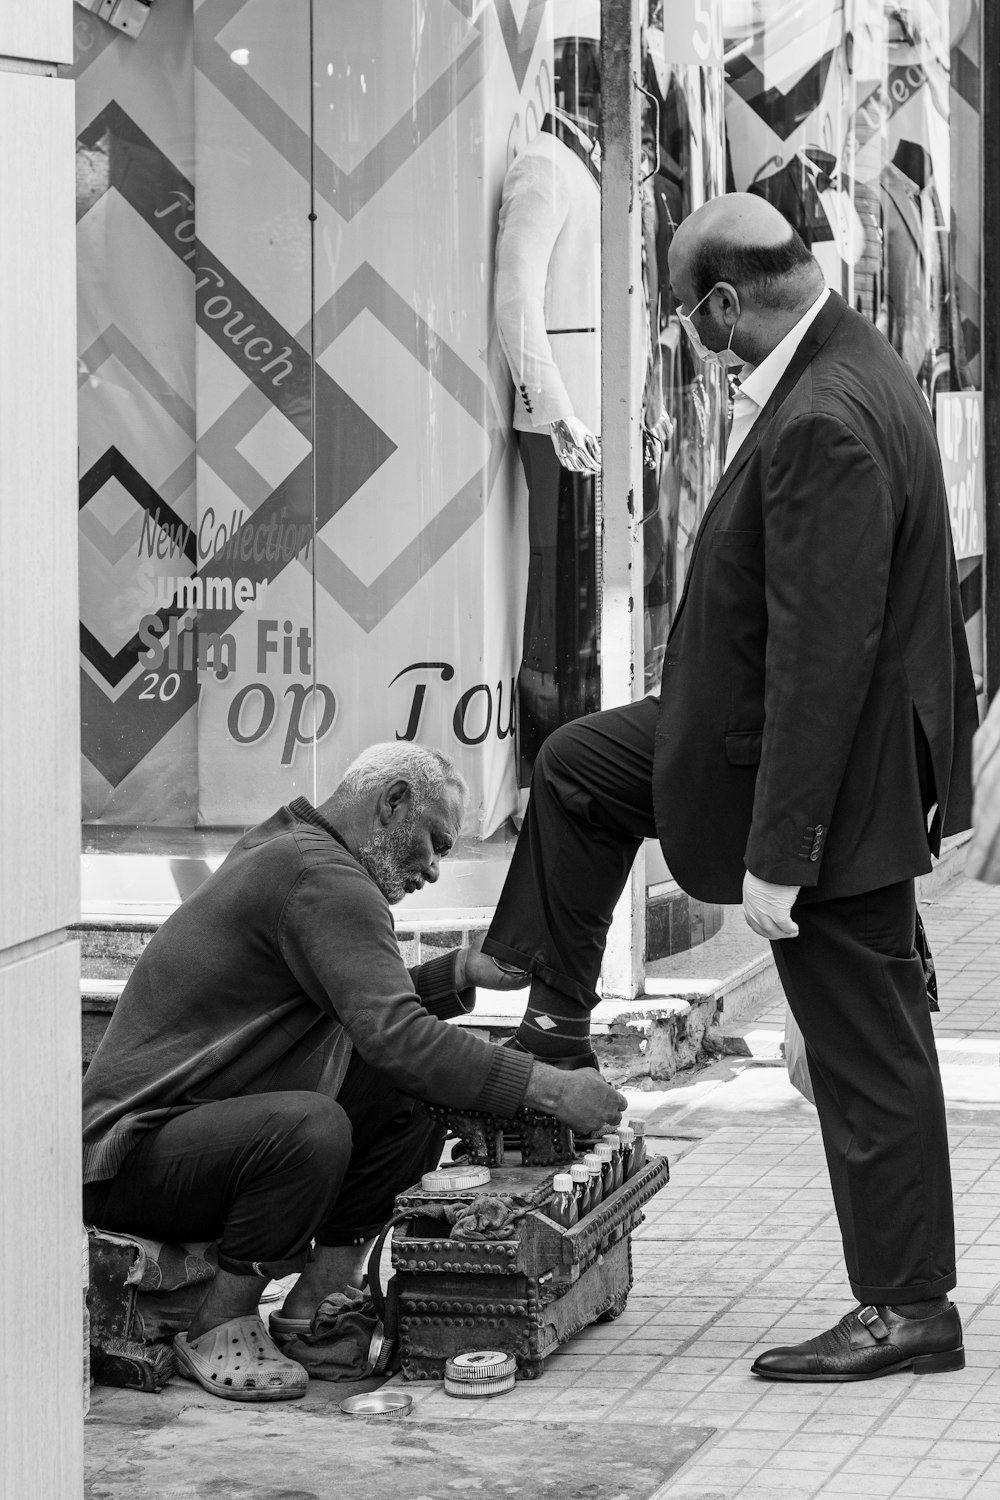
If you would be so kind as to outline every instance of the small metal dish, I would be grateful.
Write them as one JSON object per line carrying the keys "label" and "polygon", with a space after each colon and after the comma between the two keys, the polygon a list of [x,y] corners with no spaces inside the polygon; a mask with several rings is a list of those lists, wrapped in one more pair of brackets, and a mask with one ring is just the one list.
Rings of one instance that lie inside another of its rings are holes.
{"label": "small metal dish", "polygon": [[412,1410],[413,1398],[408,1395],[391,1391],[378,1390],[357,1395],[347,1398],[340,1403],[340,1410],[349,1416],[381,1420],[405,1417]]}

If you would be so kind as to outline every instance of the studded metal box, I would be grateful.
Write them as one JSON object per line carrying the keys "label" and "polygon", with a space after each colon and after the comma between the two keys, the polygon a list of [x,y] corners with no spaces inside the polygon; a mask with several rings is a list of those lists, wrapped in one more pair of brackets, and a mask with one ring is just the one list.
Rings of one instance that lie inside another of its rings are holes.
{"label": "studded metal box", "polygon": [[[611,1319],[623,1312],[632,1283],[631,1232],[644,1219],[640,1207],[669,1180],[667,1158],[653,1156],[634,1176],[571,1229],[563,1229],[544,1212],[554,1197],[552,1167],[515,1166],[494,1168],[491,1182],[484,1187],[436,1195],[415,1187],[398,1197],[395,1211],[409,1216],[394,1229],[391,1260],[398,1277],[400,1346],[403,1372],[410,1379],[443,1379],[446,1360],[466,1350],[499,1349],[516,1355],[518,1379],[539,1377],[547,1355],[575,1333],[598,1319]],[[506,1231],[511,1237],[448,1238],[443,1212],[474,1205],[482,1194],[512,1198],[517,1213]]]}

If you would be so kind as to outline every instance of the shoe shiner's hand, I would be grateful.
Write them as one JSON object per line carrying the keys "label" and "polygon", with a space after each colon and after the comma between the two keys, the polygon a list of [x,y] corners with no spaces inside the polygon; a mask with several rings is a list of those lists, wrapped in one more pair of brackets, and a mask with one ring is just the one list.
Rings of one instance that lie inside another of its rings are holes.
{"label": "shoe shiner's hand", "polygon": [[536,1058],[525,1098],[525,1104],[553,1115],[579,1133],[597,1135],[616,1129],[628,1104],[626,1097],[605,1081],[597,1071],[587,1068],[568,1071],[550,1066]]}
{"label": "shoe shiner's hand", "polygon": [[798,936],[798,927],[791,917],[791,910],[801,887],[774,884],[761,880],[747,870],[743,884],[743,913],[748,925],[761,936],[772,941]]}
{"label": "shoe shiner's hand", "polygon": [[456,966],[456,988],[460,990],[472,986],[496,990],[506,990],[523,988],[530,983],[530,974],[512,967],[482,953],[482,944],[487,934],[482,933],[469,945],[459,950]]}

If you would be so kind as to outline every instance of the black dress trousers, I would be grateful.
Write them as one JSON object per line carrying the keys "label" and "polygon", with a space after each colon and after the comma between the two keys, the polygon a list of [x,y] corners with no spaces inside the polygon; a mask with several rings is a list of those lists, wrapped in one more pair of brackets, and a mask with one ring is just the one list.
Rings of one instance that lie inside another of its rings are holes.
{"label": "black dress trousers", "polygon": [[[903,1303],[940,1295],[955,1286],[954,1228],[945,1111],[922,965],[914,948],[915,912],[913,882],[909,881],[862,895],[795,904],[799,936],[773,945],[780,980],[804,1036],[852,1289],[862,1302]],[[546,740],[536,764],[525,822],[483,951],[532,973],[532,991],[551,989],[578,1005],[581,1025],[597,1001],[596,989],[610,920],[642,838],[655,835],[652,796],[653,752],[659,704],[651,698],[564,725]]]}

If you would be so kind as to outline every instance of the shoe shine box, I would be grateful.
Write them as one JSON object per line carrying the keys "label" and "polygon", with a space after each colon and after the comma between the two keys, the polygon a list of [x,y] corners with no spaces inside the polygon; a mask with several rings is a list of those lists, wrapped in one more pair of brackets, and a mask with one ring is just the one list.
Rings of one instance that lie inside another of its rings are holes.
{"label": "shoe shine box", "polygon": [[[518,1379],[539,1377],[548,1353],[592,1322],[612,1320],[623,1312],[632,1284],[631,1233],[644,1219],[640,1208],[670,1179],[665,1157],[650,1157],[637,1173],[570,1228],[563,1228],[546,1211],[553,1206],[555,1172],[568,1170],[569,1162],[543,1166],[507,1164],[492,1167],[490,1181],[481,1186],[444,1191],[417,1186],[398,1196],[395,1211],[407,1216],[393,1231],[392,1260],[398,1293],[399,1338],[403,1373],[410,1379],[444,1379],[446,1362],[462,1352],[496,1349],[516,1356]],[[500,1195],[514,1204],[511,1222],[494,1237],[449,1238],[444,1211],[474,1205],[482,1195]]]}

